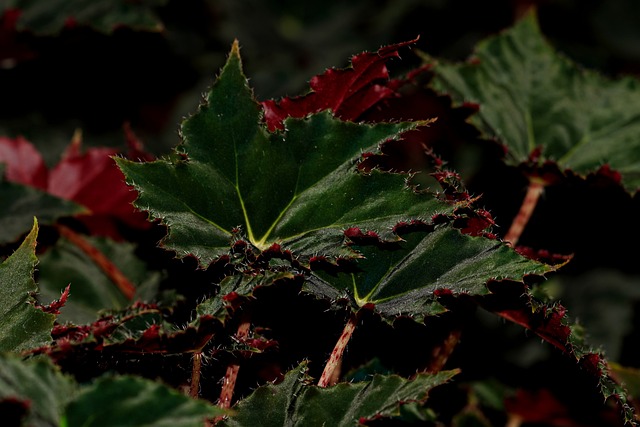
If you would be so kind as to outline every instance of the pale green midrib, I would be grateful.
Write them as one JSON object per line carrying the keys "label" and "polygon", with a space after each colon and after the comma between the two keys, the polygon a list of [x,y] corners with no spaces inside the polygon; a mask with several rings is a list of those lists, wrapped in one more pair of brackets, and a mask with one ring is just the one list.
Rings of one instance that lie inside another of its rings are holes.
{"label": "pale green midrib", "polygon": [[561,165],[565,165],[569,163],[569,159],[574,155],[576,151],[580,150],[583,146],[587,145],[592,140],[586,132],[578,143],[572,146],[564,155],[559,158],[557,162]]}
{"label": "pale green midrib", "polygon": [[640,114],[637,114],[627,119],[623,124],[615,123],[609,126],[605,126],[595,131],[591,132],[588,130],[577,144],[572,147],[557,161],[560,163],[568,163],[573,154],[583,146],[588,144],[591,142],[596,141],[608,135],[614,135],[620,132],[626,128],[637,123],[638,119],[640,118]]}
{"label": "pale green midrib", "polygon": [[[297,199],[299,196],[298,189],[302,168],[301,164],[298,169],[298,173],[296,178],[296,182],[293,193],[294,193],[289,203],[282,209],[277,217],[263,236],[260,241],[256,242],[252,241],[258,248],[263,249],[267,249],[266,241],[281,219],[285,214],[291,206]],[[303,192],[307,190],[305,189]]]}
{"label": "pale green midrib", "polygon": [[193,210],[190,206],[183,202],[183,204],[186,208],[190,212],[197,217],[210,224],[224,233],[228,235],[231,235],[232,233],[221,226]]}
{"label": "pale green midrib", "polygon": [[[464,260],[448,270],[447,269],[447,274],[454,273],[465,267],[469,263],[474,260],[481,259],[485,259],[491,255],[495,251],[499,249],[501,245],[495,245],[495,246],[488,248],[473,256]],[[446,274],[440,274],[435,281],[431,281],[429,284],[423,285],[418,288],[409,289],[403,292],[376,300],[367,301],[374,304],[379,304],[398,298],[415,291],[420,288],[424,288],[430,286],[435,286],[440,279],[446,275]],[[502,275],[500,279],[515,279],[510,275]],[[411,254],[408,254],[402,261],[394,266],[393,270],[397,270],[397,267]],[[456,284],[461,282],[457,281],[451,283],[451,288],[455,288]],[[487,290],[486,284],[490,279],[486,279],[483,284]],[[375,286],[378,287],[379,284]]]}
{"label": "pale green midrib", "polygon": [[533,122],[530,110],[526,110],[525,115],[525,119],[527,135],[528,147],[528,153],[523,153],[528,156],[536,147],[536,141],[533,126]]}
{"label": "pale green midrib", "polygon": [[252,229],[244,202],[242,194],[240,190],[239,181],[239,167],[237,147],[235,137],[232,132],[231,136],[233,140],[234,156],[235,177],[235,181],[236,182],[232,183],[236,191],[247,229],[247,236],[252,243],[255,242]]}
{"label": "pale green midrib", "polygon": [[297,199],[299,195],[295,194],[294,195],[288,204],[281,211],[277,217],[263,236],[259,241],[254,241],[252,238],[252,243],[258,247],[258,248],[265,249],[269,246],[266,242],[270,235],[286,212]]}
{"label": "pale green midrib", "polygon": [[369,293],[362,298],[359,295],[355,279],[355,275],[351,274],[353,285],[354,293],[354,297],[357,304],[361,307],[370,302],[376,303],[378,301],[371,301],[370,298],[376,291],[378,289],[384,278],[391,274],[390,271],[394,270],[396,266],[391,266],[381,277],[381,278],[369,292]]}
{"label": "pale green midrib", "polygon": [[[380,286],[383,282],[383,279],[390,276],[395,272],[400,270],[404,265],[412,259],[415,249],[423,242],[421,242],[398,262],[388,268],[386,272],[367,295],[365,297],[365,303],[370,302],[376,304],[384,301],[388,299],[396,298],[405,294],[412,291],[411,289],[396,295],[378,300],[370,300],[370,298]],[[357,298],[356,297],[356,301],[359,302]]]}

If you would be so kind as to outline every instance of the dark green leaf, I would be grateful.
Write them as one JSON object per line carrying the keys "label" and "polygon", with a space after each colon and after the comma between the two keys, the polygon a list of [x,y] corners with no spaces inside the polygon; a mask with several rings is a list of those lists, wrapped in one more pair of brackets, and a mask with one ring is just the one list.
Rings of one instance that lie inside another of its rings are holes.
{"label": "dark green leaf", "polygon": [[37,217],[41,224],[52,224],[58,217],[69,216],[84,212],[84,208],[72,202],[52,196],[42,191],[27,186],[6,182],[0,179],[0,244],[14,241],[31,228],[33,216]]}
{"label": "dark green leaf", "polygon": [[392,227],[401,220],[418,216],[427,220],[436,214],[452,212],[453,207],[431,196],[417,193],[405,185],[406,176],[375,171],[370,176],[356,171],[355,163],[364,150],[376,150],[378,145],[421,123],[384,123],[368,125],[336,120],[328,110],[302,119],[290,119],[285,122],[285,132],[269,133],[262,119],[261,107],[254,98],[242,70],[238,45],[234,44],[227,62],[200,109],[182,125],[183,140],[174,158],[145,163],[116,159],[128,180],[141,194],[134,204],[169,225],[169,234],[164,244],[181,256],[193,254],[205,265],[226,253],[237,229],[242,229],[251,243],[262,250],[277,242],[301,255],[311,256],[323,251],[323,255],[339,256],[349,254],[342,245],[344,229],[357,225],[375,230],[390,237]]}
{"label": "dark green leaf", "polygon": [[248,426],[280,427],[287,425],[301,425],[353,426],[368,419],[390,417],[398,414],[401,406],[407,403],[417,401],[422,402],[426,401],[430,390],[449,381],[458,371],[443,371],[436,374],[419,374],[411,381],[395,375],[375,375],[372,380],[356,383],[341,383],[333,387],[323,388],[307,384],[310,379],[306,374],[306,366],[303,364],[287,374],[281,384],[263,386],[256,389],[252,395],[238,403],[236,407],[238,413],[225,421],[222,425],[235,427]]}
{"label": "dark green leaf", "polygon": [[34,218],[33,228],[18,249],[0,265],[0,287],[3,296],[0,300],[0,351],[13,351],[17,352],[32,349],[48,344],[51,340],[51,332],[55,320],[55,316],[35,307],[35,300],[32,294],[38,291],[33,275],[37,260],[35,253],[36,241],[38,230],[37,222]]}
{"label": "dark green leaf", "polygon": [[157,382],[131,376],[99,378],[94,384],[84,389],[80,395],[69,405],[63,419],[62,426],[107,427],[137,427],[141,426],[202,427],[205,419],[225,414],[225,411],[206,402],[193,399]]}
{"label": "dark green leaf", "polygon": [[15,356],[5,355],[0,355],[0,400],[11,399],[16,399],[28,402],[29,408],[24,425],[33,426],[57,426],[66,404],[74,397],[76,386],[72,379],[64,375],[45,358],[36,360],[24,361]]}
{"label": "dark green leaf", "polygon": [[428,233],[415,232],[402,236],[406,239],[394,249],[384,250],[375,246],[359,246],[358,250],[365,256],[357,261],[358,272],[334,276],[319,272],[308,280],[306,286],[311,292],[333,298],[345,293],[351,294],[357,306],[361,307],[367,304],[374,304],[377,311],[388,316],[407,315],[419,318],[440,313],[445,309],[438,303],[434,292],[448,292],[455,294],[485,295],[489,292],[485,284],[490,280],[520,280],[527,275],[540,275],[554,270],[554,267],[524,258],[500,241],[465,235],[454,229],[443,227]]}
{"label": "dark green leaf", "polygon": [[640,185],[640,80],[630,77],[611,79],[596,72],[582,68],[555,50],[542,35],[534,13],[529,13],[514,26],[501,34],[484,41],[477,46],[473,60],[462,64],[451,64],[440,60],[434,68],[436,75],[434,83],[438,89],[450,93],[459,101],[480,103],[479,113],[471,118],[472,123],[479,127],[487,137],[495,137],[509,148],[507,163],[515,165],[527,161],[529,154],[541,145],[543,158],[557,162],[561,167],[585,175],[595,171],[605,163],[622,174],[622,184],[633,193]]}
{"label": "dark green leaf", "polygon": [[44,2],[36,0],[7,0],[2,9],[11,8],[20,10],[21,14],[18,23],[18,28],[22,30],[28,30],[38,34],[54,34],[60,32],[66,25],[86,25],[103,32],[108,33],[121,26],[127,26],[138,30],[159,31],[164,27],[156,15],[154,8],[164,4],[167,0],[140,0],[136,1],[118,0],[49,0]]}

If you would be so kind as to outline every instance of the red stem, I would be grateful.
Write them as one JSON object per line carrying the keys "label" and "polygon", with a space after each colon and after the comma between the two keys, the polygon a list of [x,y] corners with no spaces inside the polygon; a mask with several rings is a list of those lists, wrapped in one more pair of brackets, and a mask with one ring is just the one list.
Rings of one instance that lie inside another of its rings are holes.
{"label": "red stem", "polygon": [[337,383],[339,376],[342,357],[349,341],[359,321],[361,311],[360,309],[357,313],[352,313],[326,364],[323,372],[318,383],[318,387],[327,387]]}
{"label": "red stem", "polygon": [[515,247],[535,208],[544,189],[544,182],[538,180],[532,179],[529,184],[526,195],[524,199],[517,215],[514,219],[509,230],[503,239],[507,242],[510,243],[512,247]]}
{"label": "red stem", "polygon": [[69,241],[77,246],[101,269],[117,287],[120,291],[127,299],[131,300],[135,297],[136,288],[122,272],[99,250],[80,235],[68,227],[58,224],[57,228],[61,236],[65,237]]}
{"label": "red stem", "polygon": [[[223,380],[223,384],[218,404],[219,407],[224,408],[230,408],[238,373],[240,366],[238,362],[234,361],[228,365],[225,376]],[[245,312],[242,317],[241,322],[237,330],[236,337],[238,341],[242,341],[247,337],[250,326],[250,316]]]}
{"label": "red stem", "polygon": [[202,352],[196,352],[193,356],[193,363],[192,370],[191,381],[189,389],[189,396],[193,398],[198,398],[199,394],[200,382],[201,369],[202,359]]}

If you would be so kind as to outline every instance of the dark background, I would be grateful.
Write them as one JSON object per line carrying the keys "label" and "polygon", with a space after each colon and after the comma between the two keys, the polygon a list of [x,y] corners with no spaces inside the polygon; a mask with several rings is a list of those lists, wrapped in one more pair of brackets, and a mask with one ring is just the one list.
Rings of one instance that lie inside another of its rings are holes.
{"label": "dark background", "polygon": [[[166,0],[152,10],[164,28],[160,31],[140,31],[124,25],[107,32],[83,25],[68,25],[56,31],[40,24],[14,32],[6,15],[2,21],[0,36],[0,134],[11,136],[22,134],[39,146],[50,163],[56,161],[60,149],[67,144],[75,128],[82,128],[88,145],[123,145],[121,126],[126,120],[152,151],[162,154],[178,143],[177,130],[181,118],[193,111],[223,63],[234,38],[239,40],[246,73],[259,100],[302,94],[308,88],[307,81],[327,68],[347,66],[351,55],[420,37],[414,48],[447,59],[465,60],[479,40],[510,25],[532,4],[536,5],[542,30],[556,47],[580,63],[612,75],[640,73],[640,5],[635,0],[562,0],[550,1],[496,0],[479,2],[471,0],[360,0],[350,1],[314,0],[302,1]],[[420,63],[416,54],[404,50],[401,60],[389,63],[395,77]]]}

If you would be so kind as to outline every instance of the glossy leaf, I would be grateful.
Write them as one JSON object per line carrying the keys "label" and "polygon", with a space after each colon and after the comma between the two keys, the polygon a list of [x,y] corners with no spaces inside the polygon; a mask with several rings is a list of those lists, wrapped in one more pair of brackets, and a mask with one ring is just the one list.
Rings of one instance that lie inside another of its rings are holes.
{"label": "glossy leaf", "polygon": [[198,112],[182,124],[183,141],[173,158],[139,164],[122,159],[116,159],[131,185],[141,194],[134,204],[169,226],[169,234],[163,244],[182,256],[194,254],[204,266],[226,253],[237,231],[241,229],[253,245],[263,250],[275,243],[306,257],[321,253],[332,256],[346,256],[350,252],[342,246],[343,230],[355,226],[376,230],[393,240],[391,229],[400,221],[412,217],[430,218],[452,212],[453,206],[428,195],[417,193],[405,185],[406,176],[375,171],[369,175],[357,172],[354,164],[363,150],[375,150],[379,144],[421,123],[384,123],[368,125],[339,121],[329,112],[322,112],[303,119],[290,119],[285,122],[286,131],[269,133],[261,121],[261,108],[252,95],[242,70],[238,44],[236,42],[221,73]]}
{"label": "glossy leaf", "polygon": [[372,380],[355,383],[342,383],[332,387],[325,388],[309,385],[310,378],[306,374],[306,365],[302,364],[287,374],[280,384],[259,387],[248,397],[236,405],[237,414],[224,421],[221,425],[230,427],[253,426],[314,425],[353,426],[374,419],[384,419],[398,414],[400,406],[412,402],[426,402],[430,390],[449,381],[458,371],[442,371],[436,374],[418,374],[412,381],[393,375],[374,375]]}
{"label": "glossy leaf", "polygon": [[527,162],[530,154],[541,146],[542,159],[557,162],[560,167],[584,175],[595,172],[604,164],[621,173],[623,186],[632,193],[640,186],[640,81],[632,77],[608,78],[594,71],[585,69],[574,63],[553,48],[540,31],[535,13],[531,12],[510,29],[477,45],[473,58],[469,62],[457,64],[434,60],[435,87],[453,96],[458,101],[474,102],[480,105],[479,113],[471,118],[472,123],[479,127],[487,138],[496,138],[508,148],[507,163],[514,165]]}
{"label": "glossy leaf", "polygon": [[410,316],[420,320],[427,316],[439,314],[445,310],[438,302],[438,295],[484,295],[490,292],[485,284],[491,280],[510,279],[520,281],[525,275],[541,275],[553,271],[554,267],[524,258],[500,241],[465,235],[454,229],[442,227],[428,233],[416,232],[401,236],[405,239],[393,249],[384,250],[375,246],[359,246],[357,250],[363,254],[363,258],[357,260],[356,273],[341,273],[336,276],[318,272],[307,280],[306,290],[332,298],[349,295],[358,308],[372,303],[378,312],[390,317],[402,315]]}
{"label": "glossy leaf", "polygon": [[[57,426],[67,403],[73,399],[77,387],[72,378],[61,373],[59,369],[46,359],[30,360],[25,361],[14,355],[0,355],[0,402],[16,401],[25,403],[27,407],[26,413],[21,425],[36,426]],[[4,412],[3,414],[3,422],[7,421]]]}
{"label": "glossy leaf", "polygon": [[32,349],[48,344],[52,340],[51,333],[56,316],[45,312],[35,306],[36,302],[32,294],[39,290],[33,278],[34,270],[37,263],[35,252],[38,223],[34,220],[32,229],[18,249],[0,265],[0,286],[3,296],[0,300],[0,351],[9,351],[18,352]]}
{"label": "glossy leaf", "polygon": [[124,26],[147,31],[159,31],[164,27],[156,15],[154,8],[164,4],[167,0],[148,0],[132,2],[124,0],[112,1],[75,0],[65,1],[52,0],[43,3],[36,0],[6,0],[0,10],[19,10],[18,29],[31,31],[37,34],[55,34],[60,32],[63,28],[77,25],[88,26],[102,32],[109,33],[118,28]]}
{"label": "glossy leaf", "polygon": [[221,415],[227,412],[205,401],[194,400],[185,395],[158,382],[132,376],[100,378],[93,384],[84,388],[77,398],[69,404],[63,417],[62,426],[121,427],[136,427],[145,425],[187,427],[201,427],[206,419]]}

